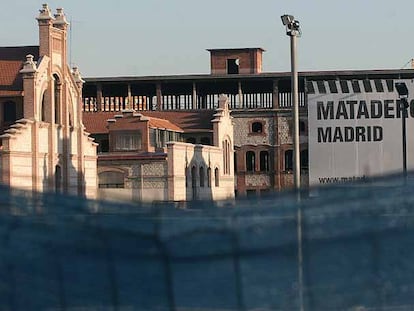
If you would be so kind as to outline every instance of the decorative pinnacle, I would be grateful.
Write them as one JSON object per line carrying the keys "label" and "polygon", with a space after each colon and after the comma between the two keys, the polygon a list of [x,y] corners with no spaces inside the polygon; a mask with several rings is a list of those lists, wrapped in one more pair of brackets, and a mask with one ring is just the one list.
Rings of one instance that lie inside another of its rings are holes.
{"label": "decorative pinnacle", "polygon": [[79,70],[78,67],[73,67],[72,71],[72,75],[74,79],[77,84],[83,84],[85,82],[82,78]]}
{"label": "decorative pinnacle", "polygon": [[43,4],[42,7],[43,8],[39,10],[40,13],[38,17],[37,18],[38,21],[44,21],[53,19],[51,12],[48,6],[48,4]]}
{"label": "decorative pinnacle", "polygon": [[56,13],[54,16],[55,18],[55,20],[53,24],[58,27],[61,28],[65,27],[65,26],[69,25],[69,24],[63,11],[63,8],[57,8]]}
{"label": "decorative pinnacle", "polygon": [[35,61],[34,60],[34,56],[30,54],[29,53],[26,57],[26,62],[25,60],[24,65],[22,70],[20,70],[20,73],[25,74],[31,74],[35,73],[37,69],[37,65]]}

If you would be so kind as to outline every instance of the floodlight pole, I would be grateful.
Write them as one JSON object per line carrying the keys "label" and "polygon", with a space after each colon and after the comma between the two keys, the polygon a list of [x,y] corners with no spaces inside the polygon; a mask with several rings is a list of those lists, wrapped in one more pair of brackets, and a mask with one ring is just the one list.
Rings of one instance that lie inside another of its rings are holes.
{"label": "floodlight pole", "polygon": [[300,151],[299,128],[299,112],[298,79],[296,51],[296,45],[297,39],[301,34],[299,23],[292,15],[283,15],[281,17],[283,25],[286,27],[286,33],[290,38],[291,66],[291,90],[292,106],[293,128],[294,163],[294,186],[297,193],[298,202],[297,217],[297,229],[298,251],[298,274],[299,308],[300,311],[304,311],[303,282],[303,260],[302,237],[302,215],[300,197],[300,186],[301,182],[300,177]]}
{"label": "floodlight pole", "polygon": [[297,60],[297,54],[296,50],[297,34],[290,34],[291,58],[291,84],[293,112],[293,127],[294,159],[294,182],[295,188],[298,192],[301,186],[300,157],[300,151],[299,128],[299,111],[298,88],[298,83]]}

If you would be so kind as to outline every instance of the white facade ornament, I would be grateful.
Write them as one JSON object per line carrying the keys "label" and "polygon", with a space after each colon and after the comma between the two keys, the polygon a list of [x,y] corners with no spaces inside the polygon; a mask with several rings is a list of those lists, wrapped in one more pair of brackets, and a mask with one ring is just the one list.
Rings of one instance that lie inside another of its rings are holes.
{"label": "white facade ornament", "polygon": [[53,19],[51,12],[48,6],[48,4],[43,4],[42,7],[43,8],[39,10],[40,13],[38,17],[37,18],[38,21],[44,21]]}
{"label": "white facade ornament", "polygon": [[69,25],[69,24],[63,11],[63,8],[57,8],[56,10],[56,14],[53,16],[55,17],[55,21],[52,23],[56,26],[65,26]]}
{"label": "white facade ornament", "polygon": [[32,74],[36,72],[37,70],[37,65],[35,61],[34,60],[34,56],[30,54],[29,53],[26,57],[26,62],[25,60],[24,65],[22,70],[20,70],[20,73],[25,74]]}
{"label": "white facade ornament", "polygon": [[72,75],[77,85],[79,86],[79,84],[81,85],[85,82],[82,78],[79,70],[78,67],[73,67],[72,71]]}

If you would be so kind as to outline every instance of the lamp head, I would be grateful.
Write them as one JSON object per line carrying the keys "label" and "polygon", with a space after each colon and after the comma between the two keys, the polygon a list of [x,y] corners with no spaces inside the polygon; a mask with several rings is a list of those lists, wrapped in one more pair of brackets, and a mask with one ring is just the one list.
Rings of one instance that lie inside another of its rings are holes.
{"label": "lamp head", "polygon": [[285,25],[286,26],[294,21],[294,16],[285,14],[286,15],[282,15],[281,18],[283,25]]}

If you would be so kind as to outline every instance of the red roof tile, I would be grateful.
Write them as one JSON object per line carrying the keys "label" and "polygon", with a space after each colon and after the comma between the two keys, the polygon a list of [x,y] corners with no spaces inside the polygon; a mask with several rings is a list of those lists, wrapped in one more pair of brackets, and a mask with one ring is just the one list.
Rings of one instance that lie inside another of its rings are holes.
{"label": "red roof tile", "polygon": [[[190,131],[195,129],[208,130],[212,128],[211,122],[213,113],[211,112],[205,113],[205,111],[201,112],[166,112],[144,111],[140,111],[139,113],[148,118],[149,127],[154,128],[163,128],[181,132]],[[127,118],[115,118],[115,115],[122,115],[122,112],[83,112],[83,122],[86,128],[86,131],[93,134],[101,134],[108,133],[107,122],[108,119],[116,119],[120,126],[126,129],[131,127],[131,120]]]}
{"label": "red roof tile", "polygon": [[22,79],[21,79],[19,71],[21,70],[23,65],[23,61],[1,60],[0,61],[0,88],[3,89],[3,87],[11,87],[17,89],[19,88],[22,89]]}

